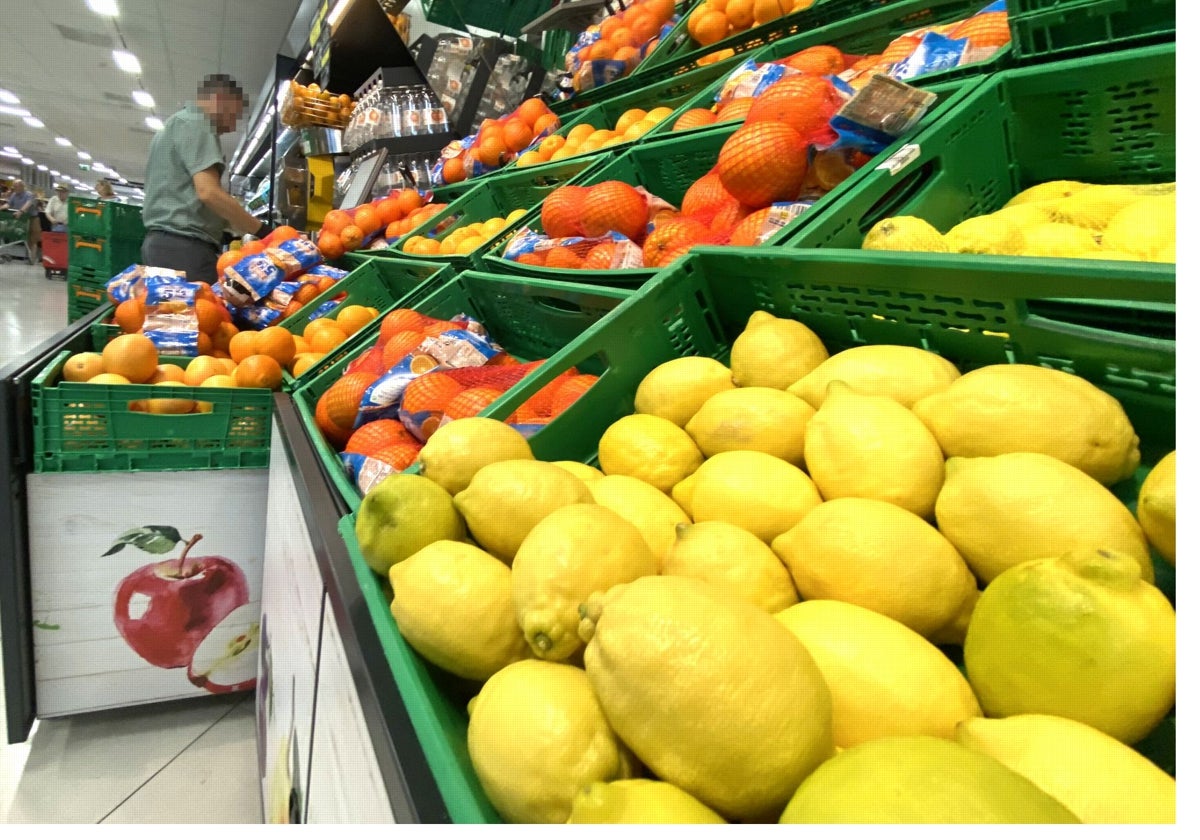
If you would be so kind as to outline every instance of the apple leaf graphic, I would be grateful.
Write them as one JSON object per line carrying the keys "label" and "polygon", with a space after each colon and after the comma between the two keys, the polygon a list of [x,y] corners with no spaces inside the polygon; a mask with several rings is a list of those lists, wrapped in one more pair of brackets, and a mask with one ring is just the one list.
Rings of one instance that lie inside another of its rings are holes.
{"label": "apple leaf graphic", "polygon": [[184,541],[177,529],[170,526],[146,526],[128,530],[118,537],[111,548],[101,556],[109,556],[122,550],[127,545],[131,545],[150,554],[163,554],[169,552],[179,543]]}

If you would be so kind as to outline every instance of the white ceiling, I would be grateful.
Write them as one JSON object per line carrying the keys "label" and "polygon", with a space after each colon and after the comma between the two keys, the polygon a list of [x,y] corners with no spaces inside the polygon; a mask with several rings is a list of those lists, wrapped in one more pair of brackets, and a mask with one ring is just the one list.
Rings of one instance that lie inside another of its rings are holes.
{"label": "white ceiling", "polygon": [[[130,180],[141,181],[152,133],[144,119],[152,113],[164,120],[195,97],[196,84],[211,72],[228,73],[240,82],[252,104],[274,66],[274,61],[302,0],[117,0],[121,15],[115,20],[94,15],[83,0],[38,0],[6,4],[4,45],[0,50],[0,87],[16,93],[24,107],[45,123],[45,129],[30,128],[21,118],[0,113],[0,146],[14,146],[36,162],[92,183],[96,176],[79,170],[81,149]],[[155,98],[153,112],[137,106],[130,97],[139,79],[116,68],[111,52],[122,48],[121,35],[127,48],[141,60],[141,85]],[[245,117],[237,132],[222,138],[228,158],[245,126]],[[69,138],[74,145],[67,149],[54,143],[56,135]]]}

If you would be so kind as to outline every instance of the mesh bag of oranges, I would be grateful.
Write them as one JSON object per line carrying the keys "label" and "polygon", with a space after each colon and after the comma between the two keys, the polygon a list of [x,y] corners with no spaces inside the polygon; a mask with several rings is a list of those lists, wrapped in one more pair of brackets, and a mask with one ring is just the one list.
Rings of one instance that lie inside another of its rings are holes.
{"label": "mesh bag of oranges", "polygon": [[441,152],[432,176],[434,185],[446,185],[477,177],[496,170],[538,145],[541,141],[560,128],[560,120],[539,97],[533,97],[522,102],[514,111],[497,119],[485,119],[476,134],[451,142]]}
{"label": "mesh bag of oranges", "polygon": [[608,16],[588,27],[581,33],[564,58],[564,69],[570,76],[570,85],[567,92],[572,95],[613,82],[630,74],[672,29],[679,19],[675,12],[675,0],[637,0],[626,8]]}
{"label": "mesh bag of oranges", "polygon": [[387,195],[356,207],[332,210],[327,213],[316,239],[318,249],[326,260],[336,260],[348,252],[387,246],[445,208],[445,204],[432,203],[432,193],[411,188],[391,190]]}
{"label": "mesh bag of oranges", "polygon": [[256,303],[268,297],[274,288],[284,281],[293,279],[320,265],[324,260],[316,244],[310,240],[298,235],[268,244],[260,251],[244,256],[225,268],[220,280],[225,299],[235,306],[244,306]]}

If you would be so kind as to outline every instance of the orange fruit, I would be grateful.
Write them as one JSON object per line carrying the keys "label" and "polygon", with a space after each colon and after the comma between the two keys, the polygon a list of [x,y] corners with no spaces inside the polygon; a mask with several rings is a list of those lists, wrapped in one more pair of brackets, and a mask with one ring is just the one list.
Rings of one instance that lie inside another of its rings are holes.
{"label": "orange fruit", "polygon": [[498,167],[506,160],[509,150],[503,135],[492,134],[479,140],[475,147],[478,153],[479,159],[485,166],[492,168]]}
{"label": "orange fruit", "polygon": [[212,357],[215,358],[219,364],[218,366],[222,369],[225,374],[232,376],[236,369],[237,364],[231,358],[223,357]]}
{"label": "orange fruit", "polygon": [[537,121],[547,115],[554,116],[545,102],[536,96],[523,101],[514,112],[515,116],[537,133]]}
{"label": "orange fruit", "polygon": [[413,415],[418,412],[443,411],[446,405],[459,393],[464,390],[464,386],[444,372],[434,371],[418,377],[410,382],[405,388],[401,404],[402,410]]}
{"label": "orange fruit", "polygon": [[747,126],[761,121],[784,123],[797,132],[806,145],[837,137],[828,123],[843,103],[832,84],[823,77],[801,74],[782,79],[758,97],[745,116]]}
{"label": "orange fruit", "polygon": [[322,227],[322,233],[327,232],[336,236],[340,234],[345,227],[353,223],[353,216],[345,210],[335,209],[326,214]]}
{"label": "orange fruit", "polygon": [[296,351],[295,339],[288,330],[280,326],[270,326],[258,333],[255,348],[255,354],[271,356],[280,366],[290,365],[294,358]]}
{"label": "orange fruit", "polygon": [[[354,226],[358,228],[361,232],[363,237],[368,236],[374,233],[384,226],[380,216],[375,207],[369,205],[365,205],[358,208],[354,214]],[[343,242],[347,241],[345,235],[347,230],[343,229]]]}
{"label": "orange fruit", "polygon": [[260,240],[253,240],[243,244],[239,250],[241,257],[258,254],[265,250],[265,243]]}
{"label": "orange fruit", "polygon": [[658,34],[662,24],[653,13],[639,13],[639,8],[633,7],[626,13],[628,28],[632,35],[634,44],[641,45],[646,43]]}
{"label": "orange fruit", "polygon": [[538,117],[533,126],[533,133],[535,137],[543,135],[544,133],[556,131],[560,127],[561,123],[559,117],[552,113],[545,113]]}
{"label": "orange fruit", "polygon": [[345,251],[353,251],[358,249],[362,245],[364,237],[364,231],[356,225],[352,224],[342,229],[340,236],[340,243]]}
{"label": "orange fruit", "polygon": [[844,56],[838,48],[828,45],[820,45],[807,48],[788,57],[783,63],[787,66],[805,73],[817,75],[837,75],[845,70]]}
{"label": "orange fruit", "polygon": [[886,47],[883,53],[879,56],[878,63],[885,65],[897,64],[910,56],[921,42],[921,38],[913,35],[906,35],[895,39]]}
{"label": "orange fruit", "polygon": [[292,338],[295,348],[295,354],[298,355],[313,352],[311,347],[305,338],[301,335],[292,334]]}
{"label": "orange fruit", "polygon": [[322,276],[317,282],[318,293],[322,293],[327,291],[339,282],[337,278],[329,276]]}
{"label": "orange fruit", "polygon": [[718,208],[709,227],[715,237],[721,240],[730,235],[740,222],[750,214],[751,210],[734,199],[730,198],[728,202]]}
{"label": "orange fruit", "polygon": [[648,219],[648,207],[645,198],[633,187],[621,181],[613,180],[601,182],[589,188],[583,200],[579,218],[579,225],[584,236],[597,237],[616,230],[634,241],[642,239]]}
{"label": "orange fruit", "polygon": [[324,231],[319,234],[317,242],[318,249],[326,260],[334,261],[343,256],[346,250],[341,241],[340,235],[328,231]]}
{"label": "orange fruit", "polygon": [[296,292],[293,296],[293,301],[297,301],[302,305],[309,303],[319,295],[320,291],[317,284],[313,282],[305,282]]}
{"label": "orange fruit", "polygon": [[613,60],[624,62],[627,66],[626,72],[637,66],[640,62],[640,50],[634,46],[622,46],[617,48],[613,56]]}
{"label": "orange fruit", "polygon": [[690,16],[688,30],[697,43],[703,46],[708,46],[725,38],[729,30],[729,20],[723,12],[710,9]]}
{"label": "orange fruit", "polygon": [[602,39],[592,44],[589,53],[589,61],[596,61],[613,59],[617,46],[610,41]]}
{"label": "orange fruit", "polygon": [[754,7],[754,22],[760,25],[777,19],[791,12],[795,4],[793,0],[755,0]]}
{"label": "orange fruit", "polygon": [[220,255],[217,262],[216,271],[218,279],[223,276],[226,268],[230,267],[240,260],[243,255],[239,251],[233,250],[227,250]]}
{"label": "orange fruit", "polygon": [[526,148],[534,140],[534,130],[519,119],[510,119],[505,122],[503,133],[504,140],[508,150],[513,153],[519,152]]}
{"label": "orange fruit", "polygon": [[342,377],[333,384],[325,396],[328,397],[327,410],[329,420],[335,425],[348,431],[353,430],[363,396],[368,388],[376,381],[376,375],[368,372],[355,372]]}
{"label": "orange fruit", "polygon": [[448,402],[444,410],[445,417],[453,420],[476,416],[504,394],[502,390],[492,387],[475,387],[461,391]]}
{"label": "orange fruit", "polygon": [[277,360],[269,356],[259,354],[248,357],[238,364],[233,375],[238,387],[278,389],[282,382],[282,368]]}
{"label": "orange fruit", "polygon": [[641,0],[640,6],[654,11],[656,18],[662,23],[666,23],[675,14],[675,0]]}
{"label": "orange fruit", "polygon": [[211,335],[216,333],[219,326],[224,323],[220,313],[221,305],[206,299],[196,299],[195,304],[199,331]]}
{"label": "orange fruit", "polygon": [[624,48],[633,47],[636,42],[634,35],[627,26],[620,26],[612,31],[607,40],[614,45],[617,52]]}
{"label": "orange fruit", "polygon": [[561,238],[583,234],[579,224],[580,210],[589,189],[578,186],[560,186],[549,193],[543,202],[540,214],[542,228],[549,237]]}
{"label": "orange fruit", "polygon": [[401,442],[414,440],[400,421],[392,419],[383,419],[367,423],[355,430],[349,439],[343,452],[371,455],[378,449]]}
{"label": "orange fruit", "polygon": [[104,364],[102,354],[95,352],[82,352],[71,355],[64,364],[62,371],[63,379],[69,382],[86,382],[99,375],[104,373]]}
{"label": "orange fruit", "polygon": [[184,383],[185,370],[177,365],[168,363],[158,365],[154,374],[151,378],[149,384],[156,384],[160,382],[171,382]]}
{"label": "orange fruit", "polygon": [[611,39],[614,33],[620,29],[625,28],[622,14],[614,14],[603,19],[600,24],[599,30],[600,38],[606,40]]}
{"label": "orange fruit", "polygon": [[466,173],[464,164],[460,157],[444,159],[442,167],[442,175],[443,181],[447,184],[457,183],[466,179]]}
{"label": "orange fruit", "polygon": [[253,331],[241,331],[231,337],[228,343],[228,351],[231,358],[234,362],[238,363],[252,355],[258,354],[258,333]]}
{"label": "orange fruit", "polygon": [[563,246],[555,246],[546,251],[546,259],[545,266],[549,268],[578,269],[582,267],[584,259],[571,249]]}
{"label": "orange fruit", "polygon": [[385,370],[390,369],[401,361],[421,344],[427,336],[422,332],[407,330],[397,333],[389,339],[383,350],[383,365]]}
{"label": "orange fruit", "polygon": [[455,330],[460,328],[459,324],[446,320],[436,319],[426,323],[422,331],[426,336],[435,338],[450,330]]}
{"label": "orange fruit", "polygon": [[390,239],[394,239],[404,235],[410,231],[412,226],[410,221],[406,219],[402,219],[388,224],[385,230],[385,238]]}
{"label": "orange fruit", "polygon": [[556,390],[551,402],[550,412],[551,416],[558,416],[577,400],[597,381],[598,377],[593,375],[579,374],[566,379]]}
{"label": "orange fruit", "polygon": [[314,352],[325,354],[333,350],[349,338],[338,326],[326,326],[315,330],[311,336],[306,336]]}
{"label": "orange fruit", "polygon": [[219,359],[209,356],[200,356],[190,361],[184,372],[183,383],[192,386],[199,386],[206,380],[214,376],[226,374],[227,370]]}
{"label": "orange fruit", "polygon": [[346,367],[345,373],[367,372],[373,374],[377,377],[382,376],[386,371],[383,362],[383,347],[377,344],[361,355]]}
{"label": "orange fruit", "polygon": [[732,230],[729,244],[736,246],[749,246],[758,244],[758,237],[763,232],[764,226],[771,212],[771,208],[765,208],[746,215]]}
{"label": "orange fruit", "polygon": [[544,266],[546,263],[546,256],[544,251],[537,251],[518,255],[515,261],[522,264],[537,266]]}
{"label": "orange fruit", "polygon": [[300,232],[295,227],[288,225],[281,225],[273,230],[264,240],[268,247],[273,247],[278,244],[300,236]]}
{"label": "orange fruit", "polygon": [[212,337],[208,334],[200,331],[197,335],[197,348],[196,355],[199,356],[209,355],[214,351]]}
{"label": "orange fruit", "polygon": [[127,334],[140,332],[145,321],[145,305],[137,299],[130,299],[121,303],[114,309],[113,321],[121,328],[122,332]]}
{"label": "orange fruit", "polygon": [[794,199],[799,194],[807,169],[807,145],[802,136],[787,124],[776,122],[758,122],[741,126],[726,140],[718,156],[717,169],[722,184],[729,193],[744,204],[756,208],[764,207],[774,202]]}
{"label": "orange fruit", "polygon": [[752,97],[735,97],[717,109],[715,122],[738,120],[744,119],[756,100]]}
{"label": "orange fruit", "polygon": [[999,47],[1007,44],[1012,40],[1006,13],[1001,11],[977,14],[959,23],[947,36],[956,40],[969,39],[972,47]]}
{"label": "orange fruit", "polygon": [[[89,383],[95,384],[118,385],[124,385],[133,384],[125,377],[119,374],[105,372],[97,375],[88,380]],[[144,401],[138,400],[130,404],[130,409],[144,411]],[[140,407],[134,407],[136,403]]]}
{"label": "orange fruit", "polygon": [[351,434],[351,428],[343,427],[333,423],[329,416],[329,406],[332,389],[321,396],[317,401],[314,412],[314,418],[322,434],[329,443],[339,450],[346,444]]}
{"label": "orange fruit", "polygon": [[290,372],[293,377],[299,377],[323,359],[323,354],[308,352],[298,353],[292,364]]}
{"label": "orange fruit", "polygon": [[378,312],[372,308],[355,304],[339,307],[336,312],[335,321],[337,325],[347,337],[352,336],[377,317]]}
{"label": "orange fruit", "polygon": [[315,332],[323,327],[332,327],[336,328],[336,321],[327,317],[321,317],[313,320],[306,324],[302,333],[302,337],[312,345],[312,337]]}
{"label": "orange fruit", "polygon": [[420,194],[416,189],[410,188],[406,188],[399,191],[395,197],[402,211],[401,219],[418,210],[424,203]]}
{"label": "orange fruit", "polygon": [[132,383],[144,383],[154,375],[158,364],[158,352],[153,342],[147,337],[139,333],[117,336],[105,346],[101,354],[105,372],[123,376]]}
{"label": "orange fruit", "polygon": [[643,264],[647,267],[661,267],[697,244],[711,242],[714,238],[709,228],[697,219],[686,217],[678,217],[660,224],[647,236],[643,245]]}
{"label": "orange fruit", "polygon": [[710,219],[716,210],[733,198],[721,183],[720,177],[715,170],[706,174],[693,183],[684,194],[680,207],[681,214],[685,216],[692,216],[699,215]]}
{"label": "orange fruit", "polygon": [[387,464],[397,472],[405,470],[415,462],[420,452],[421,446],[417,441],[413,440],[392,444],[376,450],[369,457]]}
{"label": "orange fruit", "polygon": [[686,111],[676,120],[672,127],[673,131],[680,131],[699,127],[711,124],[717,120],[716,114],[709,109],[703,108],[694,108]]}
{"label": "orange fruit", "polygon": [[406,330],[421,331],[427,319],[417,311],[406,308],[398,308],[387,313],[381,321],[379,341],[385,343],[398,333]]}
{"label": "orange fruit", "polygon": [[724,11],[729,23],[735,31],[742,31],[754,25],[754,0],[728,0]]}
{"label": "orange fruit", "polygon": [[585,269],[598,270],[611,270],[616,250],[616,244],[612,242],[605,242],[593,246],[584,260],[581,267]]}

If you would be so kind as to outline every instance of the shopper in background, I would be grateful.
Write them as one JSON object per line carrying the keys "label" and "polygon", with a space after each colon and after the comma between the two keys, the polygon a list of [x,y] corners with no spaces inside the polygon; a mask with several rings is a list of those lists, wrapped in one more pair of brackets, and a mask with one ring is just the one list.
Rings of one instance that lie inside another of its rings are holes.
{"label": "shopper in background", "polygon": [[46,204],[45,215],[49,219],[52,231],[65,231],[67,223],[68,196],[69,192],[68,187],[64,184],[57,184],[54,189],[54,194]]}
{"label": "shopper in background", "polygon": [[28,257],[31,264],[41,261],[40,247],[41,227],[39,220],[39,206],[37,197],[27,189],[23,181],[17,179],[12,182],[11,190],[7,199],[7,210],[15,213],[18,218],[27,220],[28,228],[26,243]]}
{"label": "shopper in background", "polygon": [[147,232],[142,248],[142,261],[148,265],[185,271],[192,282],[213,283],[216,278],[216,264],[226,224],[237,230],[263,237],[271,228],[251,215],[221,185],[226,165],[218,137],[234,130],[248,103],[240,86],[226,74],[209,75],[198,87],[196,101],[171,116],[153,138],[147,163],[142,217]]}
{"label": "shopper in background", "polygon": [[97,193],[101,199],[112,199],[116,198],[116,193],[111,183],[105,178],[100,178],[95,184],[95,188]]}

